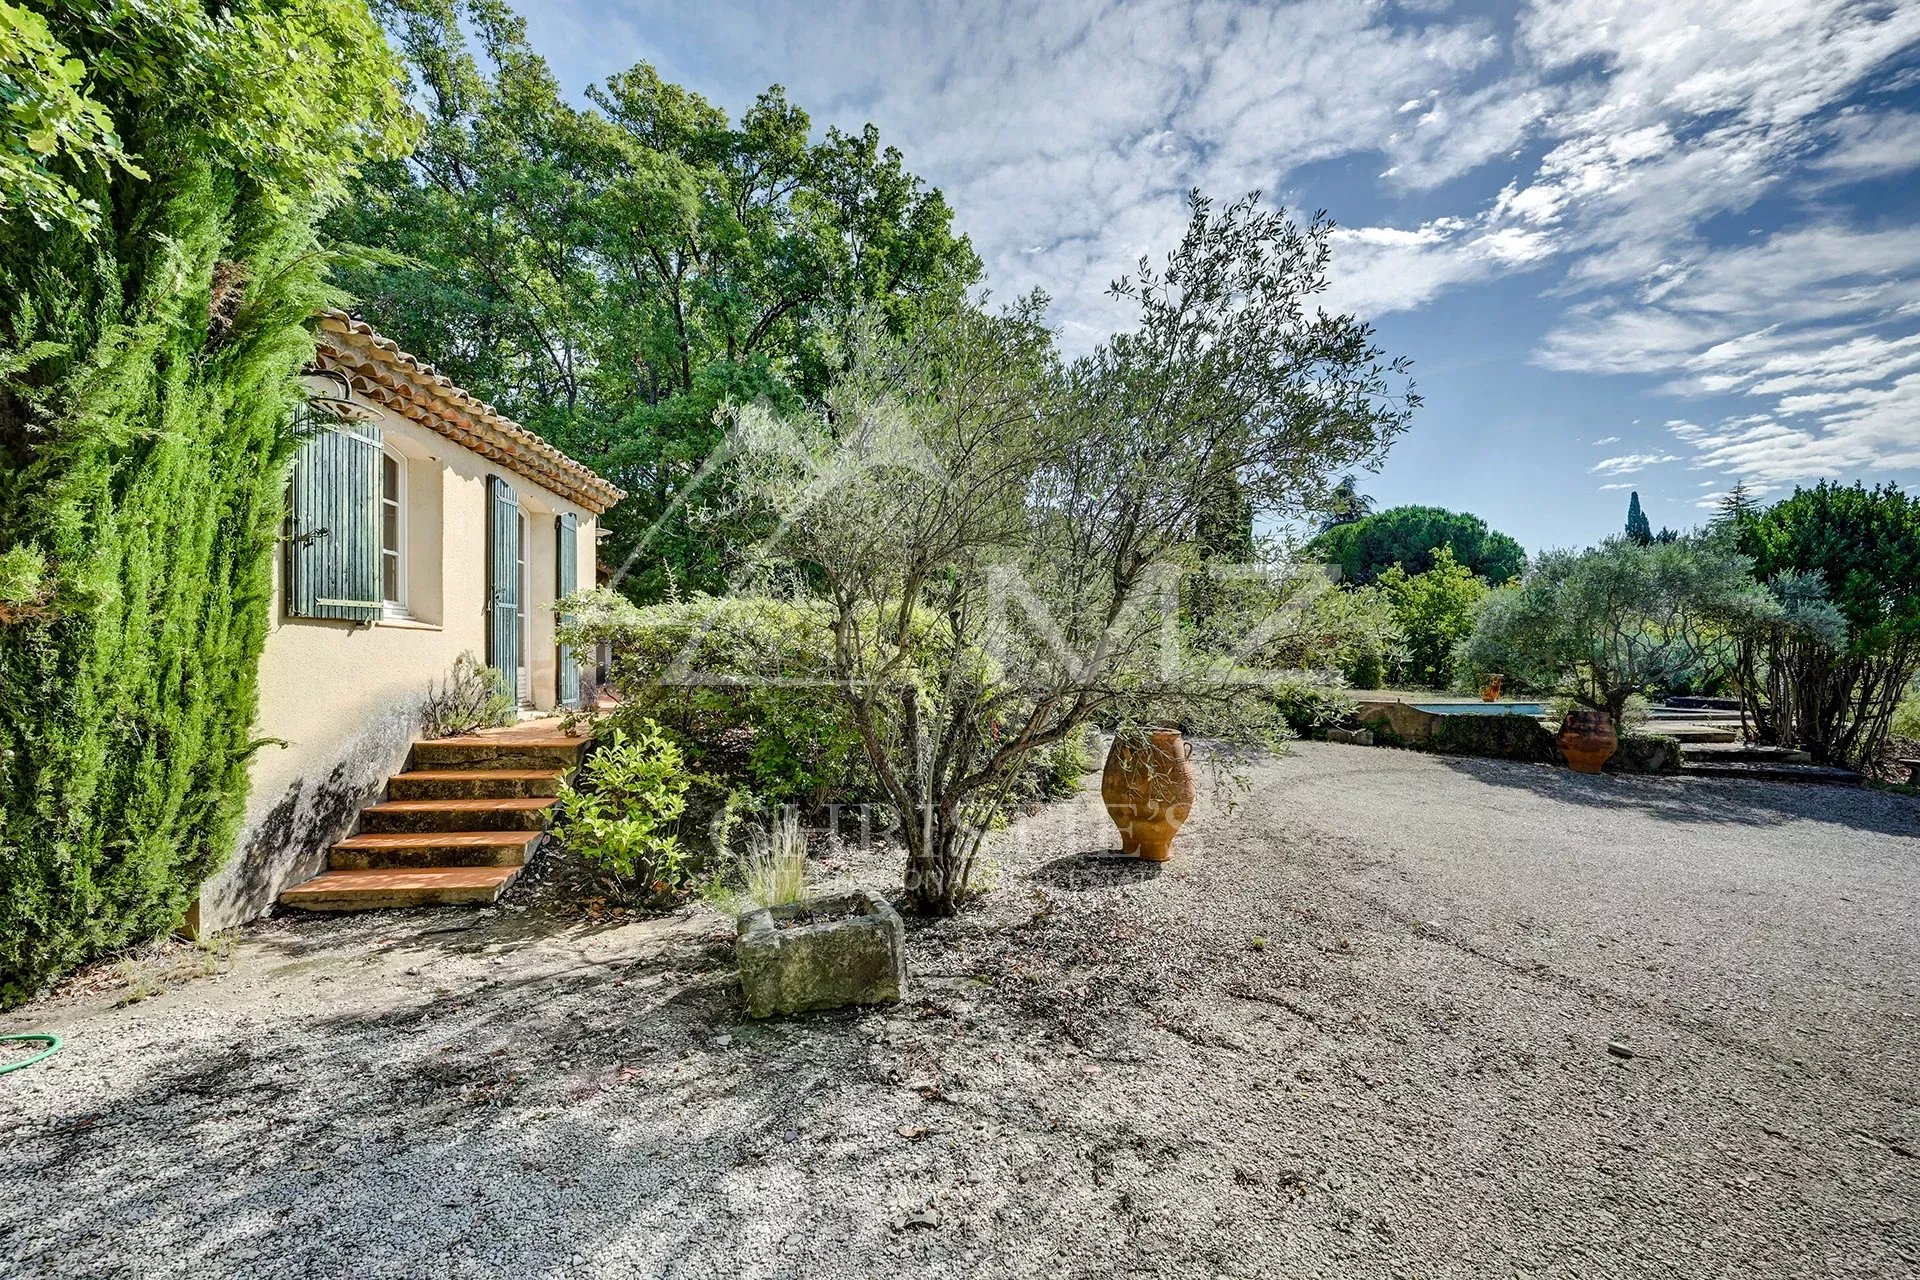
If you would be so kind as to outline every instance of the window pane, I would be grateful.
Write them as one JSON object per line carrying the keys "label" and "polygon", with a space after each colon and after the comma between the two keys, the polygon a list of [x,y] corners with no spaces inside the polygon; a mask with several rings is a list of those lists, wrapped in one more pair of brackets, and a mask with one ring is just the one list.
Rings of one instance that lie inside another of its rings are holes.
{"label": "window pane", "polygon": [[398,582],[398,574],[399,562],[396,554],[384,554],[382,558],[382,573],[383,599],[397,603],[399,599]]}
{"label": "window pane", "polygon": [[382,548],[388,552],[397,552],[399,548],[398,521],[398,507],[392,504],[383,504],[383,521]]}
{"label": "window pane", "polygon": [[386,501],[397,503],[400,497],[399,490],[399,467],[397,462],[391,455],[383,457],[382,479],[383,483],[383,496]]}

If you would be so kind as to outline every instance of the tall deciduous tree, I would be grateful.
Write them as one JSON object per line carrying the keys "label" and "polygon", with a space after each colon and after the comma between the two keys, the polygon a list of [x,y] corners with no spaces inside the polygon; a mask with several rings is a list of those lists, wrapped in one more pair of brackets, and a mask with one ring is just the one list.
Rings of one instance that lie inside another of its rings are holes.
{"label": "tall deciduous tree", "polygon": [[818,398],[842,363],[849,317],[860,311],[899,328],[924,304],[954,299],[979,278],[979,263],[939,193],[924,186],[873,129],[815,135],[809,116],[774,86],[737,120],[642,63],[588,90],[589,108],[575,108],[526,38],[524,23],[500,0],[402,0],[390,13],[428,123],[423,144],[407,159],[376,167],[331,227],[340,237],[404,257],[373,257],[345,277],[370,321],[512,416],[611,477],[633,496],[607,516],[609,561],[632,564],[625,589],[645,601],[676,587],[723,588],[732,552],[754,533],[734,517],[716,412],[722,404],[764,401],[785,409]]}

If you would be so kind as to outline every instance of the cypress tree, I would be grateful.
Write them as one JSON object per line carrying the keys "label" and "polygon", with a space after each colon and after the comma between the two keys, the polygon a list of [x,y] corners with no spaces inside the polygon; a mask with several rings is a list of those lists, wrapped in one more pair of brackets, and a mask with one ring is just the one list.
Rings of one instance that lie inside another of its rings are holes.
{"label": "cypress tree", "polygon": [[1642,546],[1649,545],[1655,540],[1650,522],[1643,512],[1637,491],[1633,491],[1630,496],[1630,500],[1625,527],[1626,537],[1634,543]]}
{"label": "cypress tree", "polygon": [[216,12],[183,0],[140,6],[51,6],[33,33],[54,67],[71,57],[94,69],[83,98],[53,78],[14,89],[103,122],[93,154],[43,153],[37,172],[51,198],[0,207],[0,700],[0,1004],[23,999],[49,977],[97,953],[174,928],[200,883],[227,854],[244,797],[257,678],[300,368],[313,352],[308,320],[328,296],[313,223],[361,157],[405,138],[392,60],[362,0],[233,3]]}

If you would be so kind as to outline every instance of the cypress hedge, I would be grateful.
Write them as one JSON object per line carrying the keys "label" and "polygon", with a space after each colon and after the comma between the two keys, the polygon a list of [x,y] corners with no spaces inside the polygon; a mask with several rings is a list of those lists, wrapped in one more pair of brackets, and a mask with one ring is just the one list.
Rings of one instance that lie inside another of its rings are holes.
{"label": "cypress hedge", "polygon": [[397,146],[407,134],[392,61],[362,0],[206,5],[163,0],[141,5],[44,5],[42,66],[85,65],[89,78],[34,77],[32,59],[0,57],[0,84],[17,100],[45,99],[44,114],[105,121],[86,151],[62,151],[56,132],[7,150],[35,157],[49,199],[0,207],[0,663],[0,1004],[17,1002],[89,956],[169,931],[230,847],[244,798],[261,649],[302,365],[311,357],[310,317],[329,300],[313,225],[362,157]]}

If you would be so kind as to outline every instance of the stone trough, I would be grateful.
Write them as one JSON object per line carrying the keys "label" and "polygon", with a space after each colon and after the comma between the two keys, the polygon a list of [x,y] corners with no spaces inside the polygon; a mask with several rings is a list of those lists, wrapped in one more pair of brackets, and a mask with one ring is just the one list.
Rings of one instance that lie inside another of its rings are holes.
{"label": "stone trough", "polygon": [[869,891],[857,890],[833,897],[742,914],[737,925],[736,956],[749,1016],[757,1018],[852,1005],[896,1002],[905,995],[904,929],[900,916],[889,903]]}

